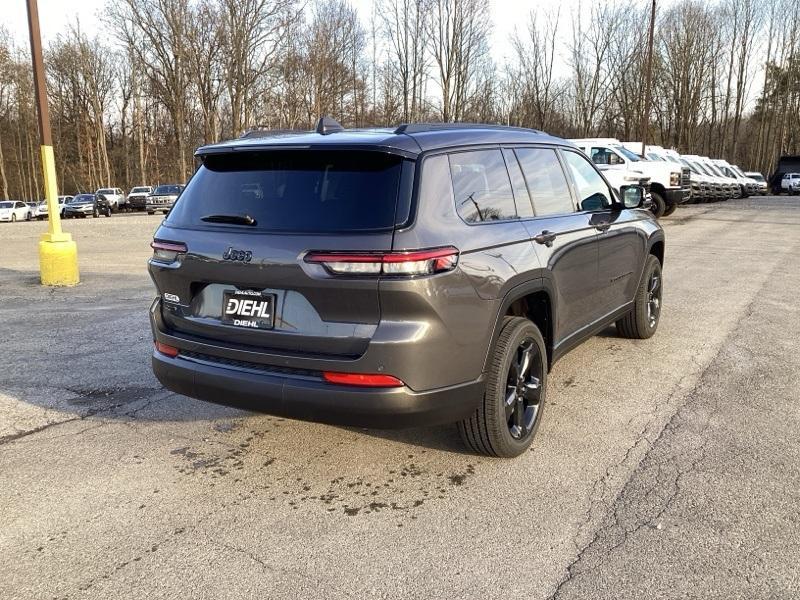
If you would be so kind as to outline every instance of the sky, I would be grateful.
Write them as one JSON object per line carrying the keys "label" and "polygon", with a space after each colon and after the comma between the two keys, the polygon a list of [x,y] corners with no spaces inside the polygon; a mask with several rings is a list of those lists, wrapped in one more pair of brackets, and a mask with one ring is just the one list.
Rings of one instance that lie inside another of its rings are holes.
{"label": "sky", "polygon": [[[44,45],[64,30],[67,24],[79,18],[83,29],[88,32],[99,26],[99,17],[102,13],[105,0],[39,0],[40,26]],[[510,40],[517,25],[524,31],[530,10],[540,10],[552,6],[551,0],[490,0],[493,24],[492,43],[492,55],[498,63],[511,54]],[[0,22],[14,34],[19,44],[28,44],[27,31],[27,15],[25,7],[25,0],[0,0],[3,5]],[[563,16],[579,8],[587,14],[591,7],[592,0],[561,0]],[[351,4],[356,7],[366,27],[372,10],[373,0],[351,0]],[[649,0],[641,0],[644,5]]]}

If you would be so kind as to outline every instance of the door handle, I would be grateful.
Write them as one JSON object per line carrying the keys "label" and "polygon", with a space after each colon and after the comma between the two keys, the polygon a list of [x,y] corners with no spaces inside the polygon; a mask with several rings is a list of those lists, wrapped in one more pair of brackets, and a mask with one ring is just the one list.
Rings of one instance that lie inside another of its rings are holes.
{"label": "door handle", "polygon": [[601,223],[595,226],[595,229],[601,232],[605,232],[606,231],[610,228],[611,224],[611,223],[606,222],[608,223]]}
{"label": "door handle", "polygon": [[552,247],[553,243],[557,237],[556,233],[545,230],[532,238],[537,243],[542,244],[548,247]]}

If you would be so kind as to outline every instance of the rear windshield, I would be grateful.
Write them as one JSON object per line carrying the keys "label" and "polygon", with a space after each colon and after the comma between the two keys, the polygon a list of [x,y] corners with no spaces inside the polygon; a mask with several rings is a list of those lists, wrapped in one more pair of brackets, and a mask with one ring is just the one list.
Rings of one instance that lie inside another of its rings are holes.
{"label": "rear windshield", "polygon": [[215,227],[244,227],[266,231],[308,233],[379,230],[393,228],[395,221],[395,210],[400,182],[402,158],[385,153],[364,151],[299,151],[251,152],[208,156],[189,183],[167,218],[168,223],[177,226],[209,226],[202,218],[214,215],[247,216],[255,220],[255,225],[212,224]]}

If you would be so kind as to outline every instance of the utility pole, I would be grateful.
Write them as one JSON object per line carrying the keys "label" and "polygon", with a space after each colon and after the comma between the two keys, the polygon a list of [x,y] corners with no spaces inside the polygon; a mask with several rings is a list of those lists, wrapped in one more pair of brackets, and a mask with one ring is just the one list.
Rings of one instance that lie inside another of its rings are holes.
{"label": "utility pole", "polygon": [[644,103],[641,121],[641,131],[642,147],[641,156],[645,156],[649,127],[650,108],[651,100],[652,70],[655,19],[656,15],[656,0],[652,0],[651,14],[649,28],[648,45],[645,76],[645,94]]}
{"label": "utility pole", "polygon": [[51,286],[71,286],[79,283],[79,276],[77,256],[77,247],[70,234],[62,232],[61,226],[55,165],[52,142],[39,23],[37,0],[27,0],[27,7],[36,100],[38,110],[39,128],[41,140],[41,156],[48,213],[49,232],[41,235],[39,246],[40,270],[41,284]]}

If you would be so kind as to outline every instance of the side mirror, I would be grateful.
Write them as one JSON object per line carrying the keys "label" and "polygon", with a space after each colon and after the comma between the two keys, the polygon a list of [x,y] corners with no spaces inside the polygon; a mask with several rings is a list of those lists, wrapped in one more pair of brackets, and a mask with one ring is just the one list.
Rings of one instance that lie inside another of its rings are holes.
{"label": "side mirror", "polygon": [[613,165],[625,164],[624,163],[624,162],[620,156],[619,156],[615,153],[611,153],[609,156],[608,164]]}
{"label": "side mirror", "polygon": [[626,209],[642,208],[645,198],[645,191],[643,187],[638,185],[631,185],[629,186],[623,186],[621,189],[622,202]]}

